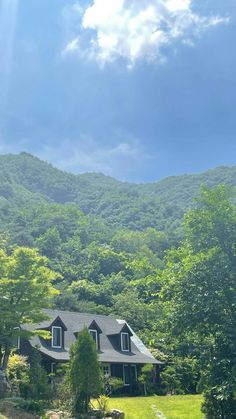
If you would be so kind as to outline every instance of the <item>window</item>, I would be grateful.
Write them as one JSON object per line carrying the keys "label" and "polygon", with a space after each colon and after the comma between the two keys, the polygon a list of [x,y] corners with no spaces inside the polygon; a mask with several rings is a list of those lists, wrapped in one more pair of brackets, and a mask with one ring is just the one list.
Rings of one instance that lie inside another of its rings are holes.
{"label": "window", "polygon": [[129,334],[127,333],[121,333],[121,350],[124,351],[129,351]]}
{"label": "window", "polygon": [[52,343],[51,343],[53,348],[61,348],[62,346],[62,329],[61,327],[53,326],[52,329]]}
{"label": "window", "polygon": [[12,337],[12,343],[13,347],[17,348],[15,349],[20,349],[20,337],[18,333],[19,333],[20,329],[20,327],[16,327],[12,330],[16,331],[16,334],[15,331]]}
{"label": "window", "polygon": [[102,364],[102,373],[104,377],[107,377],[111,376],[110,365],[111,364]]}
{"label": "window", "polygon": [[95,343],[97,348],[98,348],[98,341],[97,330],[94,330],[90,329],[89,332]]}

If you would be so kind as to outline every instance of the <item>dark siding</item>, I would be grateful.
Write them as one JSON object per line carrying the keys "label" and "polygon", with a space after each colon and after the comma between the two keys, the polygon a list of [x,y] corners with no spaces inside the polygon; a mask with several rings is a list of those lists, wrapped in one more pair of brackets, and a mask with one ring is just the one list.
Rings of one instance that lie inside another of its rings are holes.
{"label": "dark siding", "polygon": [[[123,371],[124,365],[126,365],[126,372],[129,383],[129,385],[124,385],[122,392],[122,393],[129,394],[135,394],[135,395],[139,394],[140,390],[139,385],[136,378],[135,370],[132,367],[135,365],[126,364],[111,364],[111,376],[119,378],[123,380],[124,379],[123,375]],[[141,366],[137,365],[136,367],[137,371],[137,377],[138,377],[141,371]]]}
{"label": "dark siding", "polygon": [[22,338],[20,340],[20,348],[21,349],[17,350],[17,354],[19,354],[28,357],[30,362],[30,359],[32,355],[33,350],[32,347],[28,341]]}
{"label": "dark siding", "polygon": [[123,381],[123,364],[111,364],[111,375],[112,377],[116,377],[122,379]]}

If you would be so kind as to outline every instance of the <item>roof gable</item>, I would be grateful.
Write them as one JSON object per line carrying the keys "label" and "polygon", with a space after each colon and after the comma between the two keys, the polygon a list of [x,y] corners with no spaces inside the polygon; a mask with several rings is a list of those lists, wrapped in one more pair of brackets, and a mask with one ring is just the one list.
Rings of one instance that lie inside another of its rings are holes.
{"label": "roof gable", "polygon": [[131,330],[127,324],[126,322],[122,328],[120,333],[127,333],[131,336],[133,336],[133,334]]}
{"label": "roof gable", "polygon": [[65,324],[60,317],[61,316],[57,316],[53,321],[50,326],[50,327],[57,326],[61,326],[64,330],[65,332],[67,329],[67,328]]}
{"label": "roof gable", "polygon": [[88,326],[88,329],[92,330],[96,330],[100,335],[102,332],[101,328],[100,328],[95,320],[91,321],[93,322]]}
{"label": "roof gable", "polygon": [[[100,345],[99,360],[102,362],[133,363],[146,364],[144,363],[157,364],[161,363],[155,359],[141,341],[129,325],[123,320],[119,320],[112,316],[99,315],[86,313],[73,312],[58,310],[51,310],[45,309],[44,312],[49,317],[49,321],[45,321],[37,325],[32,325],[28,324],[23,326],[24,330],[48,329],[57,322],[64,326],[64,350],[55,350],[44,345],[38,337],[31,338],[30,344],[34,346],[40,345],[40,351],[53,359],[58,360],[65,361],[69,359],[69,349],[76,339],[76,335],[85,327],[96,330],[100,329],[99,338]],[[130,352],[121,352],[119,348],[113,346],[110,337],[116,335],[118,339],[120,333],[129,333],[131,341]]]}

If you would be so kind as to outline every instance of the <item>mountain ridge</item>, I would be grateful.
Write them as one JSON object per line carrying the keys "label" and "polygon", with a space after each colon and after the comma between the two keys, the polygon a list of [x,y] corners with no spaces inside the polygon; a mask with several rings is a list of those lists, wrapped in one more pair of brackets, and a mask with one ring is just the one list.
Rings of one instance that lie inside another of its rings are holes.
{"label": "mountain ridge", "polygon": [[7,205],[17,209],[30,205],[35,205],[39,202],[54,203],[62,205],[71,204],[78,206],[86,215],[98,217],[114,227],[142,230],[151,227],[162,230],[174,229],[180,225],[184,213],[192,204],[193,200],[197,195],[202,184],[212,187],[220,183],[236,186],[236,166],[220,166],[198,174],[186,174],[178,176],[170,176],[159,181],[139,184],[120,181],[112,177],[99,173],[72,174],[61,170],[31,154],[24,152],[17,154],[0,155],[0,196],[2,205],[0,209]]}

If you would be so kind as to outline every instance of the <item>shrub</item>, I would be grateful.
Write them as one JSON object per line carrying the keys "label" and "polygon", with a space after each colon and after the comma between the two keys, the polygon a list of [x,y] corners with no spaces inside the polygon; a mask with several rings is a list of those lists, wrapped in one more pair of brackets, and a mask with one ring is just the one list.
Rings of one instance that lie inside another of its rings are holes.
{"label": "shrub", "polygon": [[14,354],[10,356],[8,364],[8,369],[7,371],[10,384],[12,391],[17,394],[15,395],[21,395],[22,397],[22,392],[25,385],[28,384],[29,380],[29,365],[27,361],[27,357],[16,354]]}
{"label": "shrub", "polygon": [[17,403],[17,407],[18,407],[23,410],[30,412],[39,413],[41,413],[44,407],[44,405],[41,401],[31,400],[22,400]]}
{"label": "shrub", "polygon": [[52,390],[50,385],[48,379],[47,373],[41,365],[41,357],[39,351],[35,350],[33,351],[33,355],[31,359],[30,366],[28,374],[28,382],[21,384],[21,390],[22,394],[26,399],[39,400],[50,400],[52,396]]}
{"label": "shrub", "polygon": [[205,419],[220,419],[218,418],[227,419],[236,418],[236,399],[233,393],[226,397],[218,388],[213,388],[204,392],[204,402],[202,406],[202,410],[205,415]]}
{"label": "shrub", "polygon": [[112,377],[109,375],[103,377],[102,382],[103,391],[106,396],[110,396],[119,392],[119,390],[123,389],[124,385],[123,380],[117,377]]}
{"label": "shrub", "polygon": [[145,395],[154,393],[156,388],[156,383],[154,382],[154,378],[153,371],[154,373],[153,365],[151,364],[147,364],[143,366],[141,370],[141,374],[139,378],[139,382],[142,384],[143,384],[144,389],[144,393]]}

